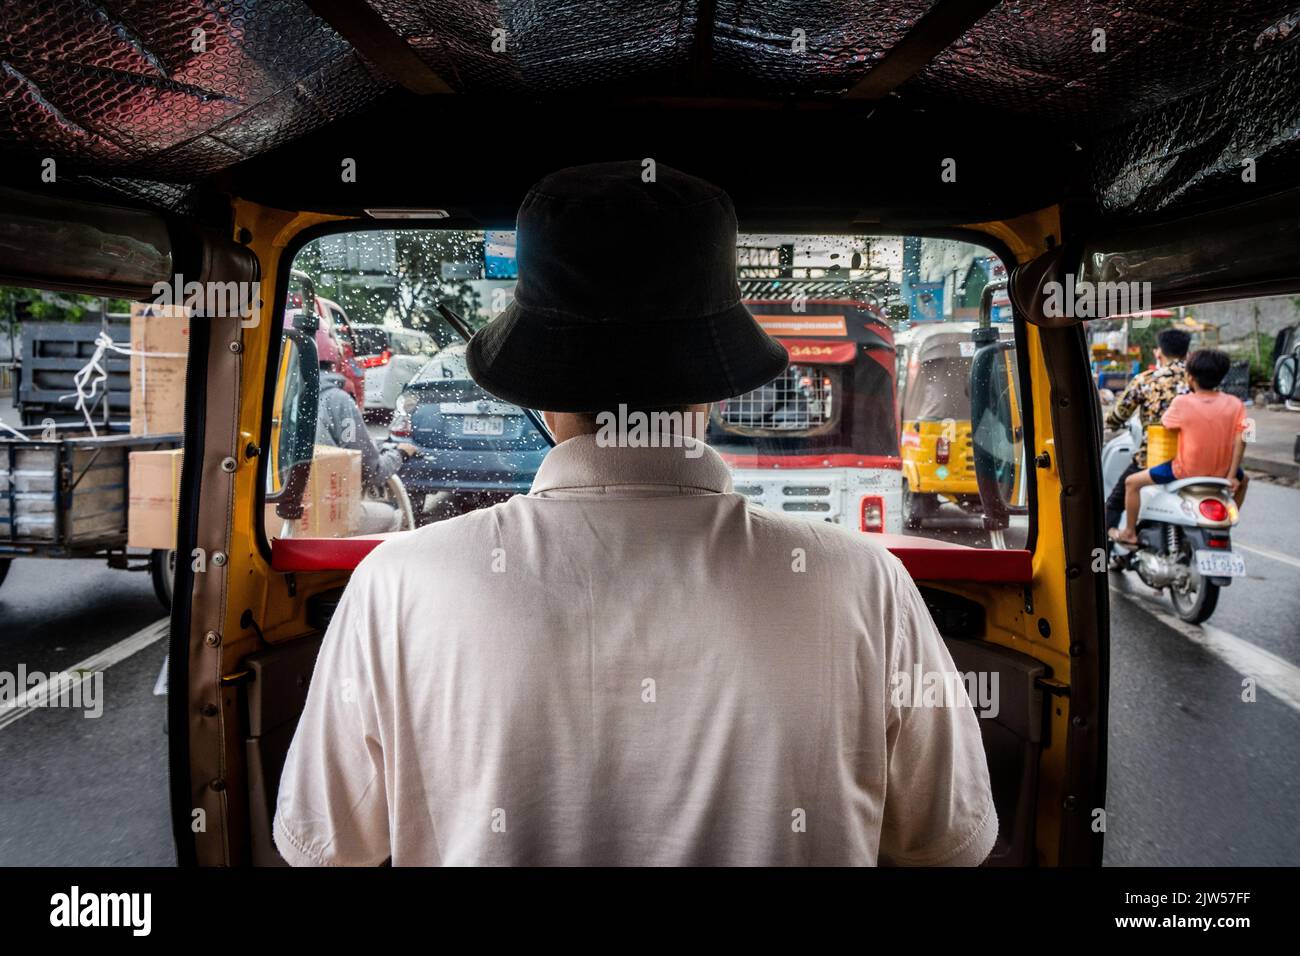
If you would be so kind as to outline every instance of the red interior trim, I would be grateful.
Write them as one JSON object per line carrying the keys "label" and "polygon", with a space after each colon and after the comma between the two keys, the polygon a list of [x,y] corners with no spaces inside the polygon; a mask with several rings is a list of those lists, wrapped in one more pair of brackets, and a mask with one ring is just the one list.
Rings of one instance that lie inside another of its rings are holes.
{"label": "red interior trim", "polygon": [[992,583],[1028,584],[1032,582],[1032,551],[1026,550],[976,548],[950,542],[907,535],[880,533],[872,535],[872,539],[882,544],[901,561],[913,579],[920,581],[962,581]]}
{"label": "red interior trim", "polygon": [[[973,582],[1027,584],[1032,581],[1032,552],[1025,550],[1002,550],[974,548],[953,543],[910,536],[877,533],[872,535],[872,540],[882,543],[901,561],[914,579],[920,581],[966,581]],[[272,568],[278,572],[309,572],[333,570],[353,570],[359,562],[385,539],[410,532],[347,538],[277,538],[272,540]]]}
{"label": "red interior trim", "polygon": [[354,570],[363,558],[393,533],[347,538],[275,538],[271,539],[272,569],[278,572],[307,572],[333,570]]}

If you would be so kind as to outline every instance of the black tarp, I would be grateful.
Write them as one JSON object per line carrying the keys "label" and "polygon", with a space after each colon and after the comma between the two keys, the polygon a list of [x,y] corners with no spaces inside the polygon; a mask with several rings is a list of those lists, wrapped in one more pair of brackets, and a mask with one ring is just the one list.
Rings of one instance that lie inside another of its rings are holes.
{"label": "black tarp", "polygon": [[[1103,217],[1119,220],[1158,216],[1203,202],[1226,202],[1300,182],[1300,10],[1294,0],[1007,0],[995,6],[895,91],[898,103],[977,114],[987,130],[987,150],[1033,158],[1041,127],[1074,142],[1080,162],[1075,198]],[[99,4],[75,0],[6,0],[0,7],[0,156],[37,182],[34,161],[55,158],[84,184],[138,196],[165,208],[184,208],[197,182],[370,109],[399,86],[391,62],[370,62],[303,0],[128,0]],[[504,96],[519,102],[538,97],[737,97],[835,102],[884,60],[932,6],[931,0],[637,2],[517,0],[356,0],[378,15],[380,27],[456,98]],[[753,130],[755,144],[770,136],[832,137],[842,145],[859,121],[815,112],[805,121],[774,113],[771,125]],[[485,107],[482,129],[454,136],[453,149],[500,148],[506,131],[493,138],[491,110]],[[928,119],[916,110],[895,137],[854,145],[857,150],[899,149]],[[445,134],[435,121],[418,130],[376,130],[399,150],[410,149],[413,134]]]}

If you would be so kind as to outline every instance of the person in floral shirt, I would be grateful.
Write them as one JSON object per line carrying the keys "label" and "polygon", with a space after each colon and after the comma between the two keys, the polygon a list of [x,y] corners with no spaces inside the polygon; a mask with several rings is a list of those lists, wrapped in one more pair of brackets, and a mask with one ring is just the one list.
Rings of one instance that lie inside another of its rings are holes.
{"label": "person in floral shirt", "polygon": [[1128,476],[1148,468],[1146,428],[1158,424],[1175,397],[1190,391],[1185,363],[1191,336],[1183,330],[1170,328],[1161,331],[1157,337],[1156,366],[1140,373],[1132,379],[1106,418],[1106,427],[1113,430],[1122,429],[1134,414],[1138,413],[1144,431],[1141,442],[1131,462],[1117,482],[1106,503],[1106,530],[1117,528],[1124,511],[1125,482]]}

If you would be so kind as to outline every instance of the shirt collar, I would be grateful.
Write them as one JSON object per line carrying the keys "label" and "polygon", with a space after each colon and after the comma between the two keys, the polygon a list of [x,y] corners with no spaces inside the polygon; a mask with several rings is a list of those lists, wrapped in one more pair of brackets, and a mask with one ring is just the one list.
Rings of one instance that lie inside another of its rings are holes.
{"label": "shirt collar", "polygon": [[570,438],[550,449],[537,472],[529,494],[542,496],[548,493],[625,486],[654,486],[675,488],[680,494],[731,493],[732,485],[730,471],[719,454],[702,441],[690,448],[601,446],[593,433]]}

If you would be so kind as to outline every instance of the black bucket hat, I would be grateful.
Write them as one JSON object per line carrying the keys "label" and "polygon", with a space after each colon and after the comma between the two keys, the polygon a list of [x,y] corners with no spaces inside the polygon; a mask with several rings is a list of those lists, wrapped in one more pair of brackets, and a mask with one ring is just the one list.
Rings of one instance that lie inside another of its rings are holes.
{"label": "black bucket hat", "polygon": [[518,280],[512,304],[471,339],[466,356],[471,377],[485,390],[503,400],[529,408],[563,412],[598,412],[623,403],[635,409],[711,402],[738,395],[768,383],[788,366],[786,349],[764,331],[742,303],[736,275],[736,217],[729,196],[717,186],[658,164],[654,181],[645,182],[640,160],[571,167],[546,176],[529,191],[517,215]]}

